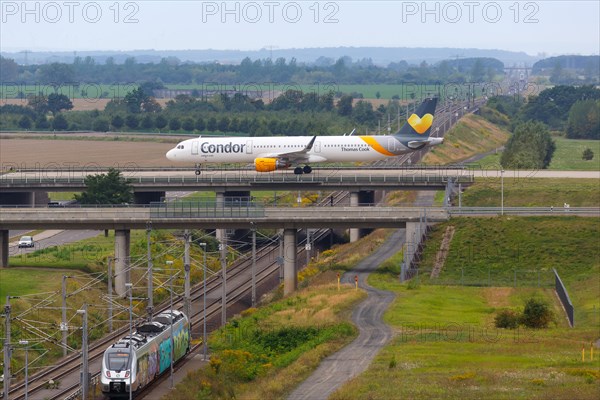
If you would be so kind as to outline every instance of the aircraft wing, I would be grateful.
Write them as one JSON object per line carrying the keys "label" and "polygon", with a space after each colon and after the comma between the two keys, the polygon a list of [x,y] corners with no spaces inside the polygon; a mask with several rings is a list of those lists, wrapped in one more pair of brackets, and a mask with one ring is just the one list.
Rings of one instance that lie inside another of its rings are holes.
{"label": "aircraft wing", "polygon": [[282,152],[270,153],[261,155],[262,157],[271,158],[276,158],[286,162],[286,163],[307,162],[321,162],[326,161],[326,158],[320,156],[310,155],[308,153],[312,148],[317,136],[314,136],[309,142],[306,147],[301,150],[294,151],[288,152]]}

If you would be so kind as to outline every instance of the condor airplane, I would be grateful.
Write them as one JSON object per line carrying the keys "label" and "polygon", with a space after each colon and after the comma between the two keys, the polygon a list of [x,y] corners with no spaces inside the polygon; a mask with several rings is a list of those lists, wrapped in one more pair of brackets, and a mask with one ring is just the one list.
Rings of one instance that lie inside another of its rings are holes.
{"label": "condor airplane", "polygon": [[391,135],[359,136],[312,136],[284,137],[201,137],[182,141],[174,148],[167,152],[166,156],[170,161],[196,163],[196,174],[200,175],[200,165],[207,163],[253,163],[257,172],[269,172],[294,166],[294,174],[310,173],[313,169],[307,164],[325,162],[352,162],[373,161],[404,154],[443,143],[443,138],[429,137],[438,98],[425,99],[415,113],[411,115],[398,133]]}

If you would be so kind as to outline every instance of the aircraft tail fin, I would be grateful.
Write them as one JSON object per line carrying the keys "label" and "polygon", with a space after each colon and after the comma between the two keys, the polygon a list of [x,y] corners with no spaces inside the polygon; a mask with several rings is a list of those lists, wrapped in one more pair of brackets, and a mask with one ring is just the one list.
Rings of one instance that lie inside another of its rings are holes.
{"label": "aircraft tail fin", "polygon": [[395,136],[402,140],[413,139],[425,139],[429,137],[438,99],[437,97],[425,99],[418,108],[415,113],[413,113]]}

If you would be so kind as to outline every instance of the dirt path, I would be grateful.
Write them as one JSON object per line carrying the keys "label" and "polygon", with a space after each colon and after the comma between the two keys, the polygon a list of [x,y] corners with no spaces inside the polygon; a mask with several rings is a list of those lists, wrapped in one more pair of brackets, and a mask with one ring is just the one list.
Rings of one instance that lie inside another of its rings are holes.
{"label": "dirt path", "polygon": [[294,390],[288,398],[290,400],[309,400],[326,399],[332,393],[349,380],[367,369],[373,359],[381,349],[392,338],[392,331],[382,320],[383,314],[394,298],[393,293],[376,289],[366,283],[369,273],[377,269],[380,264],[400,250],[404,242],[405,229],[401,229],[394,232],[390,237],[380,248],[365,259],[352,271],[345,274],[342,278],[342,282],[354,284],[354,277],[358,276],[359,286],[368,292],[368,298],[357,306],[353,312],[352,319],[359,330],[359,336],[350,344],[338,352],[324,359],[316,371]]}

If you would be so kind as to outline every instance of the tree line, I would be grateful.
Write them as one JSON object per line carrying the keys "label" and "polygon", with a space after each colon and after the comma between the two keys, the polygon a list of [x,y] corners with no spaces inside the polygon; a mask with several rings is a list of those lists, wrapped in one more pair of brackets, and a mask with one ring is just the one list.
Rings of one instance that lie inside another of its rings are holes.
{"label": "tree line", "polygon": [[351,94],[336,98],[332,91],[321,95],[311,92],[289,90],[277,97],[269,104],[265,104],[262,99],[254,99],[240,93],[230,96],[224,92],[209,98],[198,98],[188,95],[180,95],[161,106],[150,94],[152,86],[144,84],[128,93],[123,99],[114,99],[108,102],[104,110],[63,112],[73,108],[72,102],[66,95],[60,94],[29,96],[27,106],[7,105],[0,107],[0,129],[45,130],[63,131],[67,130],[120,131],[170,132],[247,134],[252,136],[287,135],[329,135],[347,132],[355,128],[361,131],[383,125],[404,109],[396,99],[376,108],[369,102],[362,100],[355,101]]}
{"label": "tree line", "polygon": [[433,84],[493,81],[495,76],[503,73],[504,64],[495,58],[468,58],[457,60],[445,60],[435,64],[429,64],[424,61],[417,65],[409,64],[405,61],[393,62],[385,67],[374,65],[370,59],[353,60],[346,56],[335,60],[322,57],[313,64],[300,64],[294,58],[287,60],[282,57],[275,60],[246,58],[237,65],[217,63],[184,63],[173,57],[163,58],[160,63],[139,63],[132,57],[126,59],[124,63],[118,65],[113,58],[108,58],[104,64],[99,64],[91,57],[75,57],[74,63],[52,63],[40,65],[19,65],[12,59],[0,57],[0,80],[4,83],[35,84],[67,84],[78,82],[102,84],[127,83],[139,83],[147,81],[160,82],[164,84],[201,84],[209,82],[220,84],[234,84],[254,82],[304,83],[308,84],[336,82],[338,84],[396,84],[400,82],[418,82],[422,84]]}

